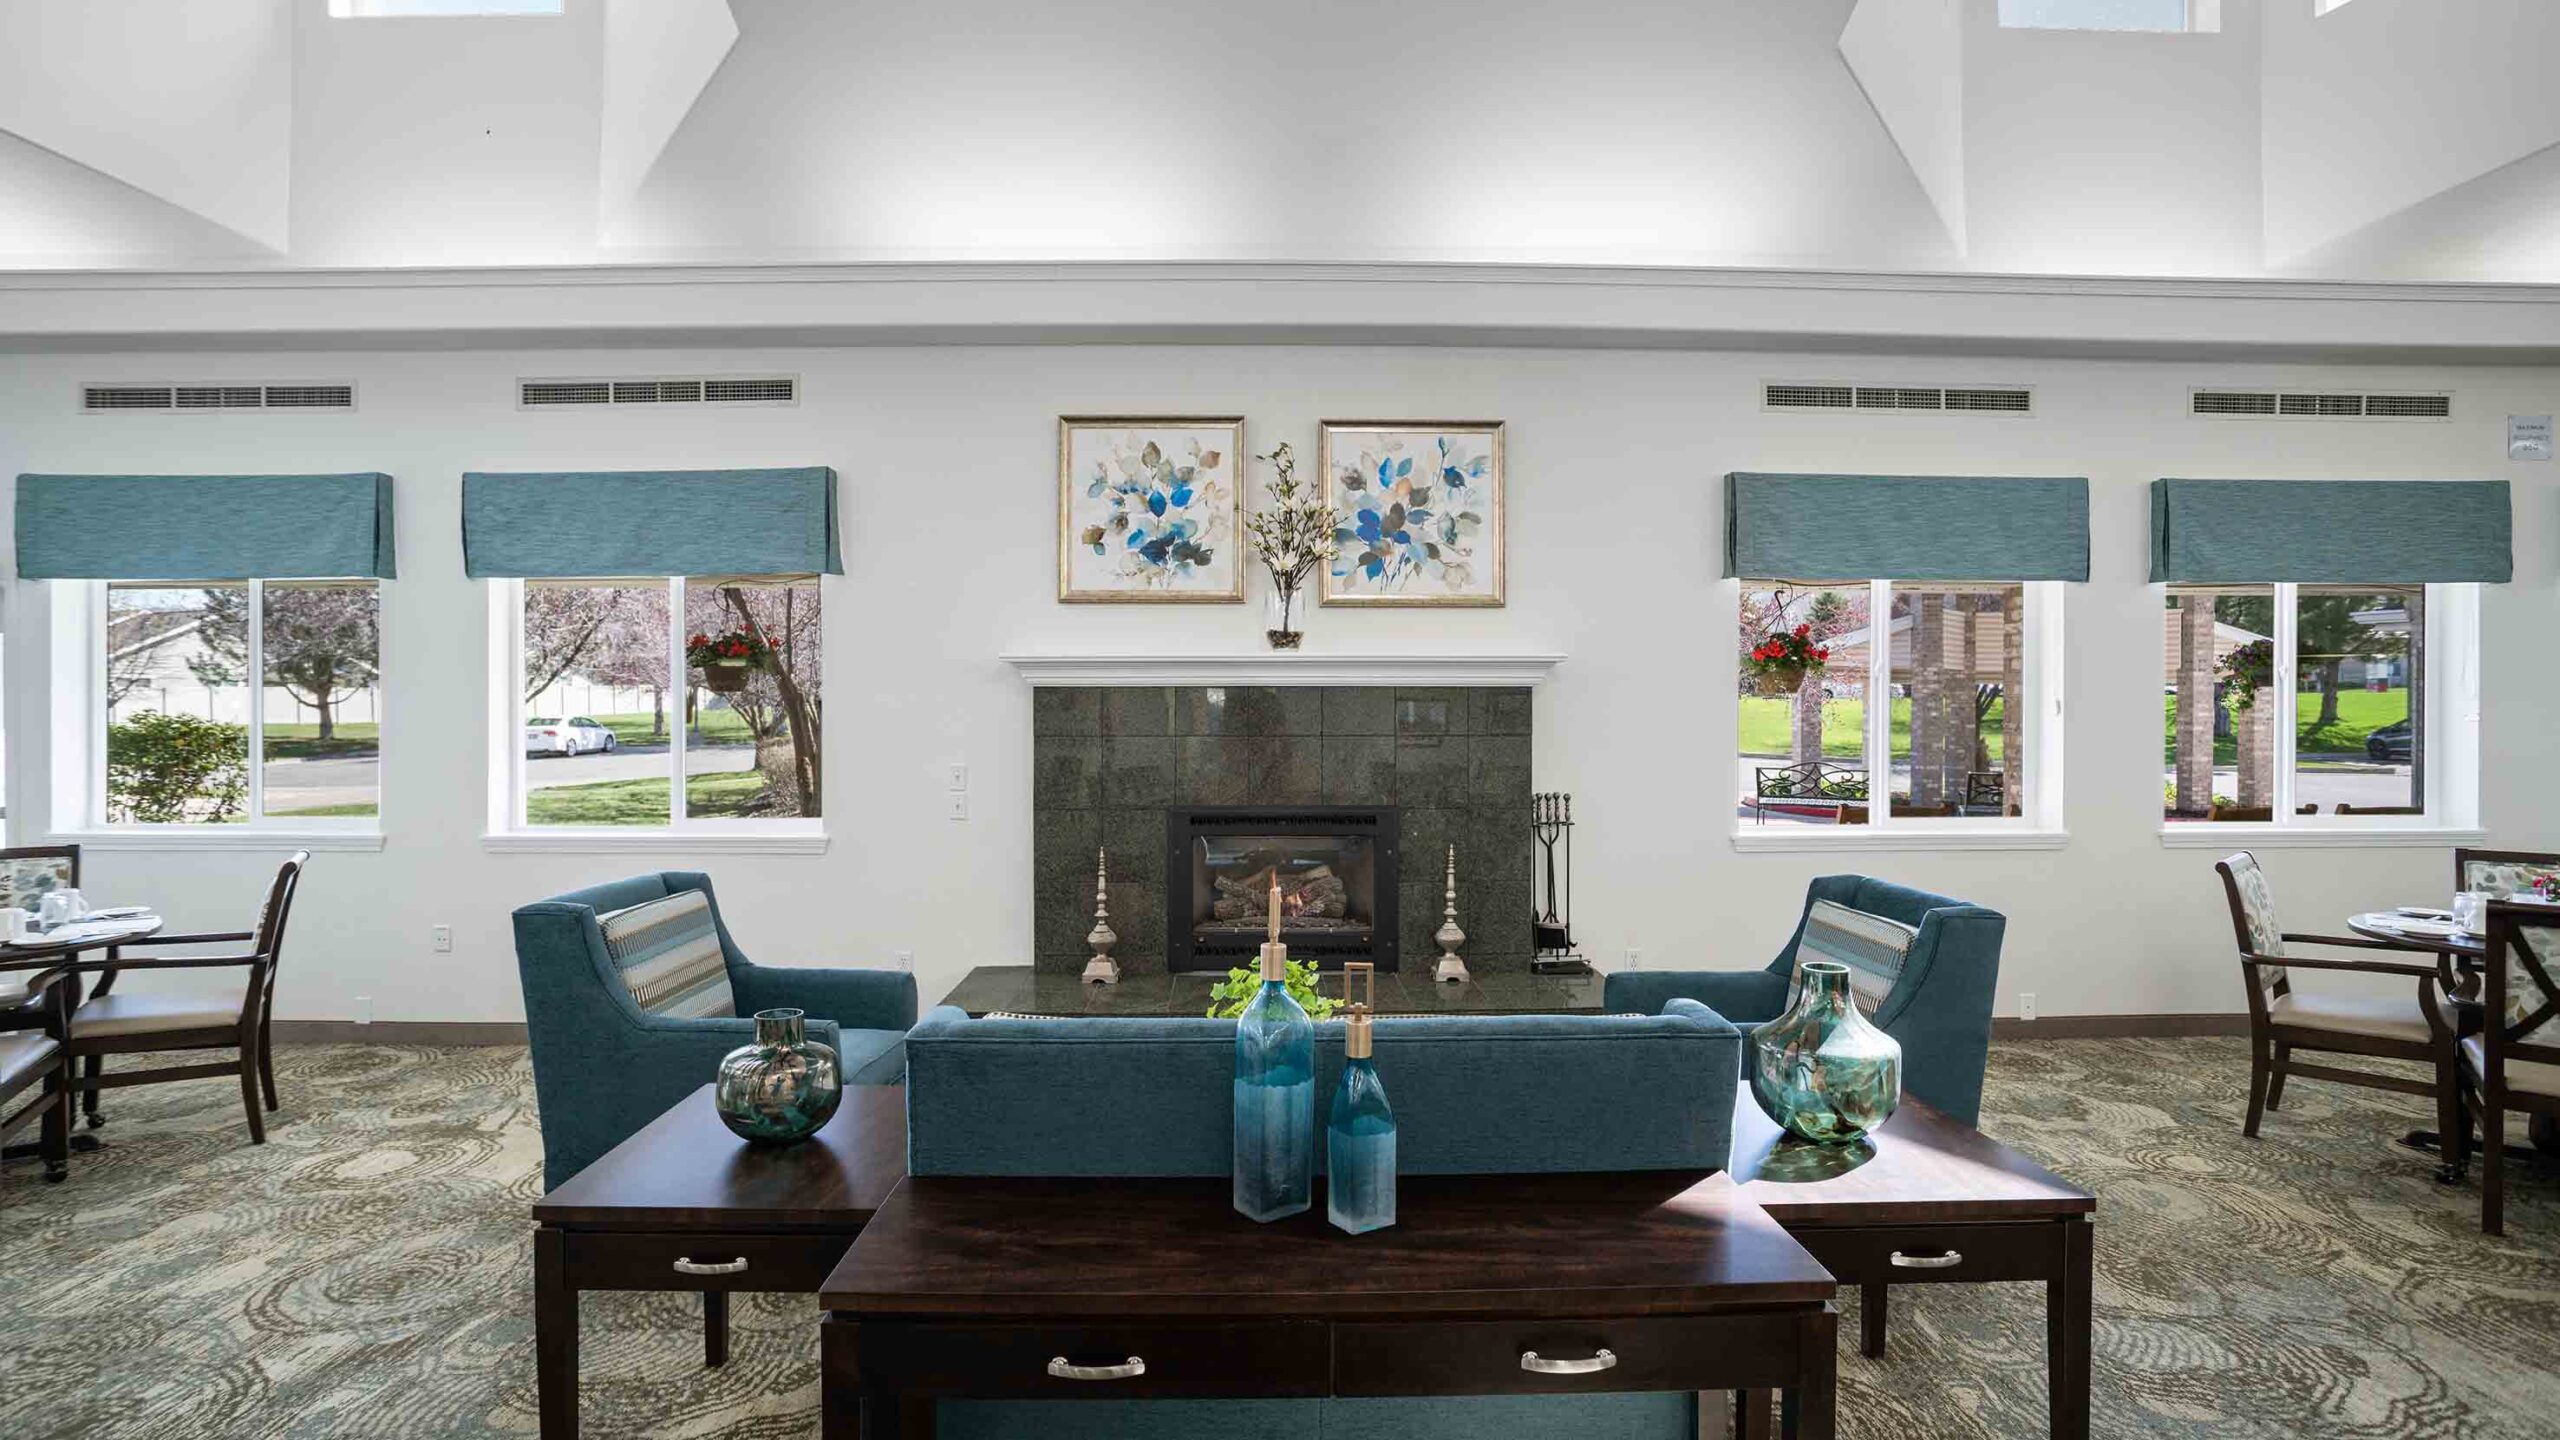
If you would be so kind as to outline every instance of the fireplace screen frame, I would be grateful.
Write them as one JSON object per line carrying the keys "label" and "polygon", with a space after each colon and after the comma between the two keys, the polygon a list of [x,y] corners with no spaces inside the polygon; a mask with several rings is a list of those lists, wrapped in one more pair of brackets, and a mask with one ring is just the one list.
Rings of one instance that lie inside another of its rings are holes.
{"label": "fireplace screen frame", "polygon": [[1185,805],[1166,808],[1165,928],[1167,968],[1172,973],[1217,973],[1254,964],[1261,936],[1235,943],[1203,944],[1194,932],[1198,893],[1195,887],[1194,844],[1202,836],[1235,834],[1340,835],[1370,839],[1372,859],[1372,921],[1367,938],[1315,930],[1294,930],[1283,923],[1283,938],[1293,958],[1312,962],[1325,971],[1337,971],[1347,962],[1367,961],[1386,973],[1399,968],[1401,814],[1397,806],[1262,805],[1252,806]]}

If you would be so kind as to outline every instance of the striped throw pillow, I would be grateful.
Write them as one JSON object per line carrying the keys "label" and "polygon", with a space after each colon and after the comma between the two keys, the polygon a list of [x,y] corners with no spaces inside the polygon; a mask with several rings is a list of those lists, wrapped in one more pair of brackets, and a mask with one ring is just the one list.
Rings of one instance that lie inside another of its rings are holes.
{"label": "striped throw pillow", "polygon": [[1790,1010],[1801,987],[1801,966],[1808,960],[1833,960],[1848,966],[1850,987],[1861,1010],[1871,1016],[1896,983],[1916,936],[1916,929],[1891,919],[1824,900],[1815,902],[1807,916],[1798,950],[1798,973],[1790,987]]}
{"label": "striped throw pillow", "polygon": [[736,1010],[710,900],[701,891],[687,891],[598,916],[607,950],[638,1007],[653,1014],[684,1017],[735,1016]]}

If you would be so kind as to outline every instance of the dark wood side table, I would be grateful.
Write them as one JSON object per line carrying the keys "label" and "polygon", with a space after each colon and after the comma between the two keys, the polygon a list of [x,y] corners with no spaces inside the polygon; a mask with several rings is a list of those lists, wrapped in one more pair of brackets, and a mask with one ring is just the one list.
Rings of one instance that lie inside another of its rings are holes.
{"label": "dark wood side table", "polygon": [[[2022,1155],[1908,1096],[1890,1120],[1859,1147],[1813,1146],[1789,1139],[1760,1110],[1746,1089],[1737,1099],[1730,1184],[1777,1221],[1841,1281],[1862,1289],[1862,1354],[1881,1357],[1885,1343],[1888,1285],[2042,1280],[2046,1285],[2050,1431],[2055,1440],[2087,1440],[2090,1422],[2093,1196]],[[1743,1435],[1767,1434],[1768,1396],[1742,1396]]]}
{"label": "dark wood side table", "polygon": [[905,1172],[905,1092],[902,1086],[848,1086],[837,1114],[812,1140],[788,1147],[749,1146],[721,1124],[707,1084],[535,1204],[534,1258],[540,1431],[545,1440],[571,1440],[578,1432],[578,1296],[585,1290],[700,1291],[704,1296],[706,1364],[718,1366],[727,1359],[730,1291],[815,1292]]}
{"label": "dark wood side table", "polygon": [[932,1435],[934,1403],[945,1398],[1345,1397],[1766,1389],[1785,1390],[1802,1440],[1833,1435],[1836,1326],[1832,1276],[1720,1175],[1627,1174],[1404,1178],[1396,1227],[1353,1238],[1327,1226],[1321,1184],[1311,1212],[1263,1226],[1234,1213],[1227,1180],[1080,1180],[909,1178],[886,1201],[822,1288],[823,1435],[829,1440]]}

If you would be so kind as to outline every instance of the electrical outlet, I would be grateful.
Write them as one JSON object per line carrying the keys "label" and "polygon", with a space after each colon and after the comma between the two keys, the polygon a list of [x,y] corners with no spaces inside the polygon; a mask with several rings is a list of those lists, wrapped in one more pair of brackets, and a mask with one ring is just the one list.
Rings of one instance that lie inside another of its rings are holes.
{"label": "electrical outlet", "polygon": [[2036,997],[2035,992],[2022,992],[2020,994],[2020,1016],[2022,1020],[2032,1021],[2037,1018]]}
{"label": "electrical outlet", "polygon": [[900,972],[912,974],[914,970],[915,951],[902,949],[894,952],[893,957],[894,968]]}
{"label": "electrical outlet", "polygon": [[356,1013],[354,1023],[361,1025],[370,1025],[373,1021],[373,1001],[371,996],[358,996],[353,998]]}
{"label": "electrical outlet", "polygon": [[1642,960],[1642,951],[1640,947],[1630,946],[1625,949],[1625,968],[1629,970],[1637,970],[1641,968]]}
{"label": "electrical outlet", "polygon": [[968,797],[966,791],[954,791],[947,796],[947,817],[954,821],[966,821],[969,817]]}
{"label": "electrical outlet", "polygon": [[964,792],[969,788],[968,767],[963,763],[953,763],[947,767],[947,790],[954,792]]}
{"label": "electrical outlet", "polygon": [[453,949],[453,931],[449,925],[436,925],[431,928],[432,949],[438,953],[450,953]]}

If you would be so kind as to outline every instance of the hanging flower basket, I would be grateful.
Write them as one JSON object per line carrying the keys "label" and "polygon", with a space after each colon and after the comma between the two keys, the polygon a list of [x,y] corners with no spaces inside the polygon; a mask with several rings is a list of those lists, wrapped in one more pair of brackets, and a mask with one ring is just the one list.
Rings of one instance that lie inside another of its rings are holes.
{"label": "hanging flower basket", "polygon": [[1826,666],[1829,648],[1812,640],[1809,625],[1800,625],[1790,632],[1781,632],[1765,637],[1752,651],[1744,663],[1744,674],[1759,695],[1770,697],[1798,693],[1809,675],[1819,674]]}
{"label": "hanging flower basket", "polygon": [[704,687],[717,694],[735,694],[746,690],[754,671],[769,665],[770,653],[759,636],[749,631],[739,630],[716,636],[697,634],[689,637],[686,646],[687,663],[699,672]]}

